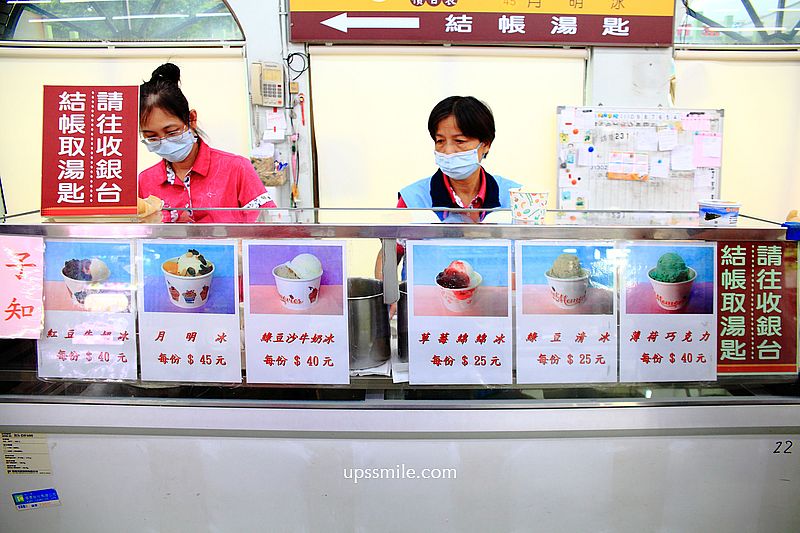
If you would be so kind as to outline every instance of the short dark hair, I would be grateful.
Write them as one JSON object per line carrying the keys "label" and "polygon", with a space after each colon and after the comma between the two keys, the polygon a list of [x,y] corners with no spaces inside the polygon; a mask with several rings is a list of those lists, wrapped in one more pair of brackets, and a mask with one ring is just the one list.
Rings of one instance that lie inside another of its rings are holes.
{"label": "short dark hair", "polygon": [[139,116],[140,124],[144,122],[154,108],[159,108],[181,119],[188,125],[190,121],[190,108],[186,98],[179,87],[180,79],[180,70],[178,66],[171,63],[165,63],[154,70],[150,80],[141,84],[140,89],[140,99]]}
{"label": "short dark hair", "polygon": [[428,122],[428,128],[431,138],[435,140],[439,123],[450,116],[453,116],[462,133],[467,136],[479,139],[483,143],[492,143],[495,137],[495,123],[491,109],[483,102],[471,96],[451,96],[439,102],[432,110]]}

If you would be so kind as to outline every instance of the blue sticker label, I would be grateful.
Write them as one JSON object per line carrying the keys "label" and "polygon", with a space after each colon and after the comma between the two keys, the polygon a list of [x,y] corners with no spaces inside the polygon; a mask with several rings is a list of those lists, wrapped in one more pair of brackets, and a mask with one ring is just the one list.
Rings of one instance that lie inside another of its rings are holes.
{"label": "blue sticker label", "polygon": [[60,504],[59,496],[54,488],[16,493],[12,493],[13,500],[18,510],[32,509]]}

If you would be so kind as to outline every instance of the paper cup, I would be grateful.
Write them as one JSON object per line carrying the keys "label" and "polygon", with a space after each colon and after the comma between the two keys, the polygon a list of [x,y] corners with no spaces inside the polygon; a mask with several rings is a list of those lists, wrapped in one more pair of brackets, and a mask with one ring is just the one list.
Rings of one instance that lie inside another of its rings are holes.
{"label": "paper cup", "polygon": [[559,278],[553,277],[545,273],[547,279],[551,290],[550,294],[554,304],[561,309],[572,309],[584,303],[587,298],[587,291],[589,284],[589,272],[583,269],[584,275],[578,278]]}
{"label": "paper cup", "polygon": [[276,287],[280,300],[284,307],[291,310],[306,310],[312,308],[318,300],[320,284],[322,274],[310,279],[290,279],[284,278],[276,274],[276,270],[285,265],[281,264],[276,266],[273,270],[273,274],[276,283]]}
{"label": "paper cup", "polygon": [[544,223],[546,212],[548,196],[548,192],[530,192],[524,191],[520,188],[514,188],[509,190],[512,210],[512,216],[514,220],[537,225]]}
{"label": "paper cup", "polygon": [[648,270],[648,276],[654,291],[657,304],[663,309],[673,311],[681,309],[686,306],[690,298],[693,284],[697,275],[695,269],[689,268],[689,280],[675,283],[661,282],[653,279],[651,275],[655,268]]}
{"label": "paper cup", "polygon": [[62,267],[61,275],[73,301],[82,306],[85,304],[85,300],[89,295],[99,293],[103,287],[103,283],[107,280],[110,274],[106,268],[106,274],[95,279],[89,280],[78,280],[68,277],[65,273]]}
{"label": "paper cup", "polygon": [[186,276],[180,276],[169,271],[165,266],[169,263],[177,263],[179,258],[175,257],[162,263],[162,272],[164,275],[170,302],[180,308],[189,309],[193,309],[201,307],[206,304],[209,298],[210,288],[215,267],[211,262],[212,270],[204,275],[192,277]]}
{"label": "paper cup", "polygon": [[474,303],[478,287],[482,282],[482,278],[480,274],[476,272],[473,275],[477,278],[469,287],[461,289],[452,289],[443,287],[437,283],[442,303],[447,309],[453,312],[459,313],[467,311]]}
{"label": "paper cup", "polygon": [[698,203],[699,218],[701,225],[716,226],[736,226],[740,208],[740,204],[721,200],[705,200]]}

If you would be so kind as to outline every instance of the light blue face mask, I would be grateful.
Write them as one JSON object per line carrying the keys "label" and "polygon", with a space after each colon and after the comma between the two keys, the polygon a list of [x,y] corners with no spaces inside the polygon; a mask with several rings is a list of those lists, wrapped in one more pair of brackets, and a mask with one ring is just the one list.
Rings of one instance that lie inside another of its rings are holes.
{"label": "light blue face mask", "polygon": [[163,138],[157,146],[153,146],[149,144],[146,145],[149,151],[155,153],[169,162],[176,163],[183,161],[188,157],[197,138],[191,130],[188,130],[182,134],[174,137]]}
{"label": "light blue face mask", "polygon": [[444,154],[434,150],[435,159],[435,163],[448,178],[455,180],[464,180],[474,173],[480,167],[480,157],[477,150],[483,145],[481,144],[472,150],[450,154]]}

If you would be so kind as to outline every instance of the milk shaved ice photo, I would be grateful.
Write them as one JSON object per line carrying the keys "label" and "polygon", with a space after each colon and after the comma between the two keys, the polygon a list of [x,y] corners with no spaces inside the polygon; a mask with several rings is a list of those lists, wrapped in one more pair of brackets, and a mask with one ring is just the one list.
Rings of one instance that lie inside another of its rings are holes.
{"label": "milk shaved ice photo", "polygon": [[198,250],[190,249],[185,254],[168,260],[162,263],[162,271],[164,275],[171,302],[178,307],[186,309],[200,308],[208,301],[214,269],[214,264],[206,259]]}
{"label": "milk shaved ice photo", "polygon": [[657,304],[663,309],[672,311],[682,309],[690,300],[693,284],[697,276],[697,272],[686,265],[684,259],[678,254],[669,252],[662,255],[657,261],[657,265],[648,271],[648,277],[653,288]]}
{"label": "milk shaved ice photo", "polygon": [[272,272],[275,279],[277,292],[282,304],[288,309],[297,310],[304,310],[309,309],[318,301],[321,278],[323,274],[323,268],[321,262],[314,254],[302,253],[285,263],[276,266]]}
{"label": "milk shaved ice photo", "polygon": [[545,274],[549,286],[552,300],[555,305],[562,309],[572,309],[586,302],[589,283],[590,272],[583,268],[577,255],[570,253],[563,253],[556,258],[551,268]]}
{"label": "milk shaved ice photo", "polygon": [[482,276],[472,268],[469,262],[462,260],[454,260],[442,271],[436,275],[436,284],[439,288],[442,302],[447,309],[454,312],[464,312],[472,306],[479,286],[482,282]]}
{"label": "milk shaved ice photo", "polygon": [[71,259],[66,261],[61,271],[66,286],[73,300],[82,306],[89,295],[99,293],[103,283],[110,277],[110,271],[106,263],[97,258],[86,258],[84,259]]}

